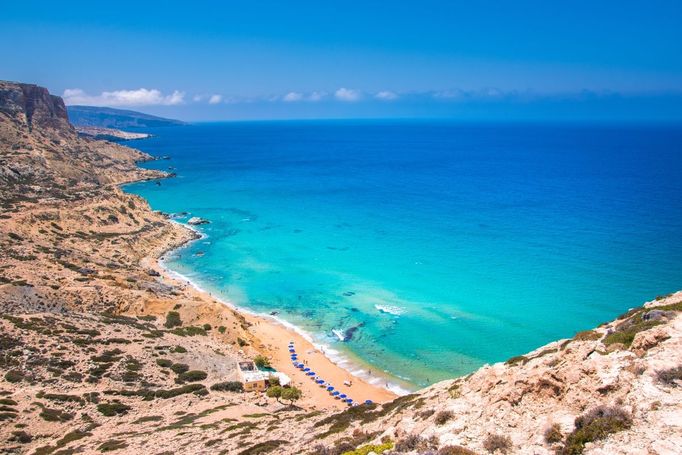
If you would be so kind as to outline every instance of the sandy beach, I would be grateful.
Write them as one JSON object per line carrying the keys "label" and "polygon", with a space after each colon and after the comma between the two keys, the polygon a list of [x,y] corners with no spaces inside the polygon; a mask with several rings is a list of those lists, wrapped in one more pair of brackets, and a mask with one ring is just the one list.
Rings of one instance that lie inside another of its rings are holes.
{"label": "sandy beach", "polygon": [[[223,308],[225,312],[232,311],[238,313],[249,325],[248,331],[254,337],[251,341],[251,349],[244,348],[243,353],[244,359],[252,358],[257,352],[269,358],[273,368],[288,375],[295,386],[302,390],[303,398],[297,403],[301,406],[318,409],[347,409],[347,404],[333,398],[330,394],[299,369],[293,366],[288,348],[289,343],[293,342],[300,361],[307,361],[306,365],[320,377],[334,386],[336,390],[361,403],[368,400],[378,403],[384,403],[397,397],[398,395],[384,387],[373,384],[362,378],[355,376],[345,369],[335,363],[308,339],[298,332],[271,318],[242,311],[231,303],[217,298],[164,266],[161,257],[170,251],[181,246],[173,245],[161,254],[143,259],[142,265],[152,268],[160,273],[164,280],[175,286],[179,286],[195,300],[206,302],[212,309]],[[197,230],[175,222],[177,226],[195,233],[187,241],[194,241]]]}

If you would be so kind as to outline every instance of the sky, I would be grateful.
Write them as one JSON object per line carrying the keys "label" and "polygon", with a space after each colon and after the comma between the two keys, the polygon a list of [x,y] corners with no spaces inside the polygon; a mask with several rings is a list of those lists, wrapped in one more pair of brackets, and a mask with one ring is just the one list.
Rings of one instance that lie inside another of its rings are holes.
{"label": "sky", "polygon": [[36,83],[65,98],[67,104],[107,105],[193,121],[320,118],[448,118],[464,120],[531,120],[682,121],[682,1],[581,0],[375,1],[199,1],[40,2],[28,0],[20,2],[2,1],[0,16],[0,79]]}

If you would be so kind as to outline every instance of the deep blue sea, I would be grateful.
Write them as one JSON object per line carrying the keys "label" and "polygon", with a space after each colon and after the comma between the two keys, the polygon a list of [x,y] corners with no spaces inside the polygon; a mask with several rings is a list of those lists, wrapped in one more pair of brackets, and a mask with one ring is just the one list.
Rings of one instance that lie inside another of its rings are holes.
{"label": "deep blue sea", "polygon": [[[486,363],[500,361],[601,323],[656,296],[682,288],[682,126],[485,124],[480,125],[419,121],[326,121],[322,122],[246,122],[205,124],[149,130],[157,136],[128,144],[155,155],[168,155],[171,159],[144,164],[153,168],[172,168],[178,178],[126,186],[127,190],[149,199],[152,208],[171,213],[188,212],[212,221],[199,229],[208,236],[167,257],[167,266],[240,307],[263,313],[278,312],[279,317],[303,329],[335,355],[350,360],[357,371],[382,372],[393,381],[412,388],[467,373]],[[353,335],[343,343],[337,334],[349,335]]]}

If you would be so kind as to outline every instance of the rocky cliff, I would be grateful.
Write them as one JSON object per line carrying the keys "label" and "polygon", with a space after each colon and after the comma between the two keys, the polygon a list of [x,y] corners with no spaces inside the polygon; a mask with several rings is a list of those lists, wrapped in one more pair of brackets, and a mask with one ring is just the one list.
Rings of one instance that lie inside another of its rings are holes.
{"label": "rocky cliff", "polygon": [[11,83],[0,81],[0,112],[4,113],[9,118],[14,120],[30,129],[34,127],[41,129],[51,129],[64,135],[68,136],[72,135],[74,130],[69,121],[66,107],[61,97],[51,95],[46,88],[31,84]]}
{"label": "rocky cliff", "polygon": [[193,237],[191,233],[151,210],[143,199],[120,192],[116,184],[164,175],[136,167],[137,161],[151,158],[137,150],[78,137],[68,123],[62,103],[37,86],[0,82],[0,405],[0,453],[54,454],[115,452],[128,453],[319,454],[323,455],[412,454],[682,454],[682,293],[661,297],[602,325],[504,362],[485,366],[466,377],[449,380],[391,402],[358,406],[338,413],[309,400],[291,407],[257,393],[241,393],[234,383],[237,359],[254,355],[268,340],[257,339],[245,317],[180,283],[160,276],[151,259]]}

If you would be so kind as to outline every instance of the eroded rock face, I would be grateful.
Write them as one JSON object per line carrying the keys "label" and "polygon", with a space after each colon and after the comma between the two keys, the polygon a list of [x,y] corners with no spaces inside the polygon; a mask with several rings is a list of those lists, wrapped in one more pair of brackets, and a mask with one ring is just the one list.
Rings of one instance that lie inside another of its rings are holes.
{"label": "eroded rock face", "polygon": [[47,128],[57,130],[65,134],[73,134],[75,131],[69,122],[66,107],[61,97],[50,95],[46,88],[31,84],[17,84],[0,81],[0,111],[19,121],[23,121],[30,128]]}

